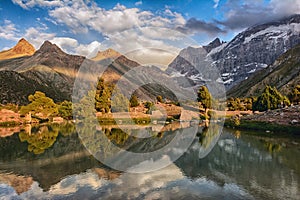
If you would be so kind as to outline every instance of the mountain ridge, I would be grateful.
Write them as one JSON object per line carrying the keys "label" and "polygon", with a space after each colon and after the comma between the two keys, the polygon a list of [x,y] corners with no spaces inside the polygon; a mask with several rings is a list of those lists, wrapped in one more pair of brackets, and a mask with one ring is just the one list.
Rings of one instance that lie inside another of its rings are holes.
{"label": "mountain ridge", "polygon": [[[195,64],[193,60],[201,58],[198,63],[206,59],[211,60],[211,64],[219,70],[221,77],[218,81],[223,83],[228,90],[235,85],[248,78],[251,74],[264,68],[271,64],[281,55],[288,50],[299,44],[300,44],[300,14],[284,18],[275,21],[253,26],[240,33],[227,43],[226,42],[210,50],[206,57],[200,54],[196,55],[192,52],[187,55],[179,54],[169,65],[167,71],[171,71],[173,70],[177,71],[177,76],[183,76],[192,80],[197,85],[205,84],[199,80],[203,75],[200,70],[195,70],[186,73],[187,69],[192,69]],[[184,59],[190,61],[189,65]],[[179,63],[179,57],[183,57]],[[190,47],[184,49],[188,51]],[[204,46],[197,49],[205,48]],[[183,66],[180,70],[179,66]]]}

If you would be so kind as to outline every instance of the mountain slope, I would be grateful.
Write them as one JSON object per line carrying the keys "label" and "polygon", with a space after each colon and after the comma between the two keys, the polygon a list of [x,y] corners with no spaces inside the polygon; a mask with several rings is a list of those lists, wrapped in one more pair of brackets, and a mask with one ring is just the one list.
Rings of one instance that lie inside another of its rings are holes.
{"label": "mountain slope", "polygon": [[[23,57],[5,60],[0,61],[0,71],[10,71],[17,72],[21,76],[26,78],[28,82],[34,83],[38,85],[38,87],[30,87],[36,89],[32,92],[39,90],[45,93],[56,101],[71,100],[72,91],[74,80],[77,74],[77,72],[85,58],[86,57],[70,55],[65,53],[55,45],[47,41],[46,40],[39,50],[35,52],[32,56]],[[26,89],[22,95],[26,97],[21,100],[16,97],[11,99],[7,102],[17,102],[20,104],[24,104],[28,102],[27,99],[28,93]],[[6,92],[6,88],[1,86],[1,92],[4,93]],[[19,83],[15,85],[17,91],[20,86]]]}
{"label": "mountain slope", "polygon": [[21,39],[20,39],[18,43],[12,48],[11,49],[0,52],[0,60],[2,60],[14,58],[26,56],[30,56],[34,54],[35,52],[35,48],[28,42],[23,38]]}
{"label": "mountain slope", "polygon": [[25,76],[17,72],[11,71],[0,71],[0,102],[1,104],[12,103],[16,104],[21,105],[29,103],[28,98],[29,94],[34,94],[35,91],[41,91],[45,92],[47,96],[50,96],[55,99],[63,99],[67,98],[65,94],[62,92],[46,85],[41,84],[36,81]]}
{"label": "mountain slope", "polygon": [[228,96],[241,97],[257,96],[262,92],[266,85],[270,85],[276,87],[282,94],[286,95],[298,84],[300,84],[300,44],[285,53],[281,56],[271,65],[264,69],[253,74],[246,80],[240,83],[239,85],[235,86],[228,91]]}
{"label": "mountain slope", "polygon": [[[222,80],[226,87],[228,89],[249,77],[253,73],[262,69],[273,63],[278,57],[288,50],[299,44],[300,44],[300,15],[295,15],[276,21],[251,27],[237,35],[235,38],[228,43],[224,43],[218,47],[217,41],[215,41],[217,47],[210,50],[206,58],[205,58],[200,54],[194,54],[194,52],[190,52],[188,56],[192,57],[206,59],[212,59],[213,63],[221,73]],[[185,74],[186,68],[187,68],[183,62],[178,62],[178,58],[176,58],[168,67],[169,72],[173,68],[177,70],[181,76],[185,76],[190,78],[202,76],[201,73],[194,71]],[[190,58],[186,60],[194,60]],[[186,51],[190,48],[189,46]]]}

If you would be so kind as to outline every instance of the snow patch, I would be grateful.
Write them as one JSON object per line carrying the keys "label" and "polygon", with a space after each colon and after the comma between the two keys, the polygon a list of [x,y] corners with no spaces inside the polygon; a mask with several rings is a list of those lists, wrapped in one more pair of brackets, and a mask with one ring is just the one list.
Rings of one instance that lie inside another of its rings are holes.
{"label": "snow patch", "polygon": [[253,39],[259,36],[264,35],[269,36],[269,38],[274,39],[283,38],[284,40],[288,37],[287,33],[291,30],[292,30],[292,35],[295,35],[300,33],[300,24],[296,23],[291,23],[291,24],[276,26],[272,26],[260,31],[255,33],[248,37],[246,37],[243,44],[247,44],[248,43]]}

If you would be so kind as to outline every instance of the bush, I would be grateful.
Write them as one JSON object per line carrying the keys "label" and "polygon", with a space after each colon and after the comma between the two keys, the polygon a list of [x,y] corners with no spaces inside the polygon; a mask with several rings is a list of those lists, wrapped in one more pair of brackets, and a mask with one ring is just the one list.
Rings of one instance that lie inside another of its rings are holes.
{"label": "bush", "polygon": [[130,99],[130,105],[131,107],[135,107],[139,106],[139,102],[137,96],[136,95],[132,95]]}

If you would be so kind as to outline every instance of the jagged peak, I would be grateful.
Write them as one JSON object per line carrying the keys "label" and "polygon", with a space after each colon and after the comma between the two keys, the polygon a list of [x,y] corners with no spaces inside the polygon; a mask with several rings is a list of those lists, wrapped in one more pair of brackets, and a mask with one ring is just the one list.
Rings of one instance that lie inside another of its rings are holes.
{"label": "jagged peak", "polygon": [[61,53],[65,54],[66,53],[62,51],[57,45],[50,42],[51,41],[46,40],[41,46],[39,50],[37,51],[40,52],[52,52]]}
{"label": "jagged peak", "polygon": [[12,51],[18,54],[22,54],[31,55],[35,52],[35,49],[32,44],[29,43],[26,39],[22,38],[18,41],[18,42],[12,49]]}

